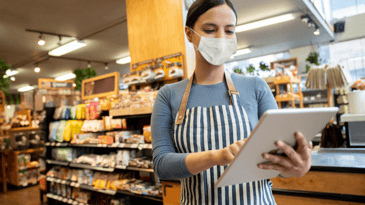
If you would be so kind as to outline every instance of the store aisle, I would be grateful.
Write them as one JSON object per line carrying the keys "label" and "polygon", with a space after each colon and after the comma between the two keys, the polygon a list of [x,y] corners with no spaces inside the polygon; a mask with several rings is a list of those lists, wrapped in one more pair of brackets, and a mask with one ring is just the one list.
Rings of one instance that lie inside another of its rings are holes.
{"label": "store aisle", "polygon": [[0,192],[0,199],[1,205],[40,205],[40,191],[39,186],[34,186],[30,187],[18,190],[12,189],[8,190],[8,191],[7,195],[2,192]]}

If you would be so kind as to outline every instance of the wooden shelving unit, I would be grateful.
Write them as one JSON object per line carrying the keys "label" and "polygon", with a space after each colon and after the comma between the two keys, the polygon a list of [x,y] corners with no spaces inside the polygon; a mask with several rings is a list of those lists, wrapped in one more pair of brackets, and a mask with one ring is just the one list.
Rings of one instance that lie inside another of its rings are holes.
{"label": "wooden shelving unit", "polygon": [[[280,109],[282,108],[281,103],[282,102],[291,102],[292,109],[293,108],[295,108],[295,100],[299,100],[299,104],[300,108],[303,108],[303,95],[300,86],[301,80],[299,77],[283,76],[281,77],[276,77],[273,83],[276,87],[276,92],[279,93],[280,89],[279,88],[280,85],[289,85],[290,89],[290,93],[286,94],[278,94],[275,98],[278,104],[278,108]],[[293,84],[298,84],[298,93],[296,94],[294,94],[293,88]]]}
{"label": "wooden shelving unit", "polygon": [[112,116],[124,116],[139,115],[143,115],[152,114],[153,107],[141,107],[143,108],[121,109],[112,109],[109,111],[109,115]]}

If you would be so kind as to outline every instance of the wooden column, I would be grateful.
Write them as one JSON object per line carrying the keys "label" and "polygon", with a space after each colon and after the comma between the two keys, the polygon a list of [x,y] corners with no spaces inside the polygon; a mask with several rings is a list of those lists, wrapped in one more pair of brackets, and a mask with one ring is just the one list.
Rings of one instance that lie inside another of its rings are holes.
{"label": "wooden column", "polygon": [[[181,0],[126,0],[127,18],[128,30],[129,50],[131,58],[131,65],[140,62],[177,53],[182,52],[184,56],[184,63],[186,66],[186,54],[184,30],[184,26],[185,24],[183,19],[184,7]],[[185,65],[184,70],[184,78],[187,78],[187,69]]]}

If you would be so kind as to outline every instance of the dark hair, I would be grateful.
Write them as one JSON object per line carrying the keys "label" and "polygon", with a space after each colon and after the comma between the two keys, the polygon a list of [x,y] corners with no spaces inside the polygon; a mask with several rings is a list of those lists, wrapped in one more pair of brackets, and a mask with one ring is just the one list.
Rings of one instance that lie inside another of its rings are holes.
{"label": "dark hair", "polygon": [[217,6],[221,5],[226,4],[232,9],[237,19],[237,14],[235,9],[233,5],[230,0],[196,0],[190,7],[187,15],[186,26],[192,28],[194,27],[195,23],[199,17],[210,9]]}

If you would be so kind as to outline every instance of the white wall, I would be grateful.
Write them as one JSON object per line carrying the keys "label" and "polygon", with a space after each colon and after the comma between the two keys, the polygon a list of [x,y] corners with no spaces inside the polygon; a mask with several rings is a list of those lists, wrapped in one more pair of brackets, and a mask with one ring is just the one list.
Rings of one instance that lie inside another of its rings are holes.
{"label": "white wall", "polygon": [[[192,43],[190,43],[185,34],[185,41],[186,57],[185,55],[186,61],[187,73],[186,77],[191,77],[195,69],[196,64],[195,61],[195,51]],[[185,25],[187,15],[188,11],[188,8],[187,8],[185,3],[184,0],[182,1],[183,9],[183,24]]]}
{"label": "white wall", "polygon": [[306,61],[305,61],[310,52],[314,52],[315,50],[315,46],[311,46],[306,46],[293,49],[291,49],[289,50],[290,56],[290,58],[294,58],[296,57],[298,61],[298,67],[297,69],[299,74],[300,74],[306,71]]}

